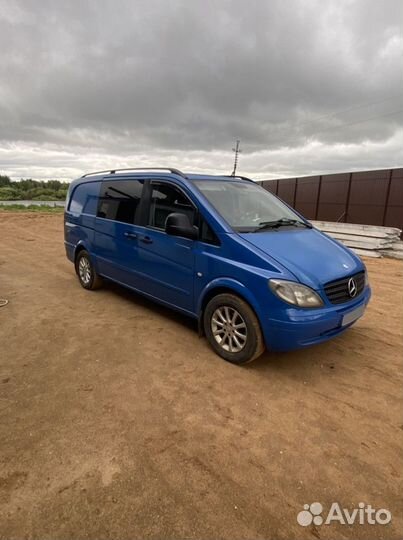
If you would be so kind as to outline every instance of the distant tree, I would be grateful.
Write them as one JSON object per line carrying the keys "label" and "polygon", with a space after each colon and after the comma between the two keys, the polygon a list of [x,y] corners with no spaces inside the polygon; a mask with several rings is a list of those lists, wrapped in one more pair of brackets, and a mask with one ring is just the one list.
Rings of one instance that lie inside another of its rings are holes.
{"label": "distant tree", "polygon": [[18,183],[19,189],[23,190],[23,191],[37,187],[42,185],[44,183],[43,182],[30,179],[21,179]]}
{"label": "distant tree", "polygon": [[49,188],[56,191],[63,187],[67,186],[61,182],[57,180],[50,180],[44,185]]}
{"label": "distant tree", "polygon": [[10,185],[11,181],[9,177],[5,175],[0,175],[0,187],[2,187]]}
{"label": "distant tree", "polygon": [[17,191],[10,187],[0,187],[0,200],[19,200],[18,193]]}
{"label": "distant tree", "polygon": [[9,177],[5,176],[0,176],[0,200],[63,200],[66,198],[68,184],[57,180],[51,180],[47,182],[43,181],[38,181],[30,179],[22,179],[19,181],[11,181]]}

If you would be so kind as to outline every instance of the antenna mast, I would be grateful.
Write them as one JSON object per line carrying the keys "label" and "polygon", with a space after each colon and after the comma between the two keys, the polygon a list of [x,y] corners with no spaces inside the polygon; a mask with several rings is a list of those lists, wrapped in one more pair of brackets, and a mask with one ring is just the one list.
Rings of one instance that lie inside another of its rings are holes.
{"label": "antenna mast", "polygon": [[240,140],[236,140],[236,147],[231,150],[235,153],[234,164],[233,172],[232,172],[231,176],[235,176],[238,162],[239,155],[242,151],[240,148]]}

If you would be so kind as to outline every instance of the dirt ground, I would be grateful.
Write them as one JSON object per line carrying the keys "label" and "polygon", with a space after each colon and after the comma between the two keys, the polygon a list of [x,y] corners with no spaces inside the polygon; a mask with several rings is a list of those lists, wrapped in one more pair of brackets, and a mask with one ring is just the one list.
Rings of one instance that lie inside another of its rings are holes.
{"label": "dirt ground", "polygon": [[[0,538],[71,539],[298,539],[398,539],[403,533],[402,499],[403,443],[402,374],[403,326],[403,263],[395,260],[366,260],[374,295],[366,315],[346,334],[320,346],[285,354],[268,354],[243,369],[224,362],[210,350],[205,340],[199,338],[194,323],[112,284],[94,293],[82,289],[64,253],[62,215],[0,213],[0,297],[9,298],[9,305],[0,309]],[[361,502],[392,511],[393,518],[389,525],[328,525],[301,527],[295,519],[305,503],[320,502],[327,511],[333,501],[351,510]]]}

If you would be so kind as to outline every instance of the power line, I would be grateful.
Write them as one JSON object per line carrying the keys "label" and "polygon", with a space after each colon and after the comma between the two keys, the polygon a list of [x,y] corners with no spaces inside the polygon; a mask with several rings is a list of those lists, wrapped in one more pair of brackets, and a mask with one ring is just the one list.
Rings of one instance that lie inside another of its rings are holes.
{"label": "power line", "polygon": [[[311,134],[310,137],[312,137],[323,132],[335,130],[342,128],[351,126],[372,121],[377,119],[395,115],[403,112],[403,108],[399,110],[379,115],[353,122],[330,127],[328,128],[324,128]],[[283,143],[278,143],[284,146],[293,142],[297,142],[297,138],[292,140],[289,140]]]}
{"label": "power line", "polygon": [[338,126],[334,126],[329,128],[324,128],[324,129],[317,132],[318,133],[322,133],[320,132],[325,131],[333,129],[337,129],[341,127],[346,127],[357,124],[363,123],[374,120],[380,118],[391,116],[403,112],[403,108],[399,110],[395,111],[376,116],[361,120],[346,124],[342,124]]}
{"label": "power line", "polygon": [[400,94],[395,96],[369,102],[364,103],[350,107],[346,109],[340,110],[326,115],[320,116],[312,120],[305,122],[297,123],[296,127],[300,127],[312,124],[326,119],[335,117],[351,111],[367,107],[373,105],[393,100],[398,98],[401,99],[402,97]]}

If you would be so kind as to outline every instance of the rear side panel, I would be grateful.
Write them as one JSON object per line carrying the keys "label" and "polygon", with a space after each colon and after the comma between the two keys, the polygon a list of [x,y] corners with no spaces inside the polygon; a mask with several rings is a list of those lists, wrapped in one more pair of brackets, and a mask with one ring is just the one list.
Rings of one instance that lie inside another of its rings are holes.
{"label": "rear side panel", "polygon": [[64,228],[66,255],[74,263],[74,255],[76,250],[79,245],[83,245],[88,251],[92,250],[94,239],[95,218],[97,209],[98,198],[100,187],[100,182],[91,182],[87,183],[81,183],[73,188],[66,205]]}

